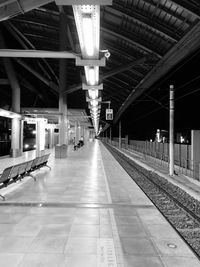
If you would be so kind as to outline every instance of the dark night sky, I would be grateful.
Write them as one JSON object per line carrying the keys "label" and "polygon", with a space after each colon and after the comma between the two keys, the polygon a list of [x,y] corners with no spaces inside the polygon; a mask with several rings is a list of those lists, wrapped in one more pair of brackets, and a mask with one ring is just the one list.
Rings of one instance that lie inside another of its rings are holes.
{"label": "dark night sky", "polygon": [[[173,70],[164,77],[154,87],[147,90],[145,95],[142,96],[136,101],[126,110],[121,119],[122,121],[122,134],[123,136],[127,134],[133,139],[149,139],[155,136],[156,129],[162,129],[169,130],[169,85],[174,83],[175,91],[175,132],[182,132],[193,129],[200,129],[200,71],[200,50],[199,50],[173,69]],[[118,127],[114,126],[114,135],[118,136]]]}

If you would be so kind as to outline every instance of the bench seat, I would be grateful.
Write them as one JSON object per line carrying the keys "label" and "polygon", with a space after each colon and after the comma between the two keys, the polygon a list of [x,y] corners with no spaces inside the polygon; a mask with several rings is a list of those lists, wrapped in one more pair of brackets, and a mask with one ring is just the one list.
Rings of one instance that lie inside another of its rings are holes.
{"label": "bench seat", "polygon": [[[0,176],[0,189],[7,186],[12,183],[17,181],[20,180],[26,176],[31,176],[36,182],[36,178],[30,173],[45,166],[51,169],[51,167],[47,165],[50,154],[51,153],[38,157],[35,158],[35,159],[8,167],[4,169],[4,170]],[[0,194],[0,196],[4,201],[5,199],[5,197],[4,196]]]}

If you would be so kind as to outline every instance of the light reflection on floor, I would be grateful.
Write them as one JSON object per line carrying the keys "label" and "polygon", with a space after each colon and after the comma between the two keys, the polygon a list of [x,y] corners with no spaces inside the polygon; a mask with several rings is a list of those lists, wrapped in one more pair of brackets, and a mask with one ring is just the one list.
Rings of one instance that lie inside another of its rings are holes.
{"label": "light reflection on floor", "polygon": [[[52,150],[49,164],[53,169],[44,168],[35,174],[38,181],[29,180],[14,192],[8,194],[8,200],[0,208],[0,267],[34,267],[38,266],[49,267],[114,267],[119,266],[178,267],[185,258],[184,267],[198,267],[199,263],[188,248],[149,200],[132,181],[125,171],[121,168],[106,149],[96,141],[84,146],[77,151],[69,150],[67,159],[55,159]],[[178,249],[172,251],[168,244],[174,243]],[[162,230],[162,237],[159,236]],[[29,157],[24,155],[24,159]]]}

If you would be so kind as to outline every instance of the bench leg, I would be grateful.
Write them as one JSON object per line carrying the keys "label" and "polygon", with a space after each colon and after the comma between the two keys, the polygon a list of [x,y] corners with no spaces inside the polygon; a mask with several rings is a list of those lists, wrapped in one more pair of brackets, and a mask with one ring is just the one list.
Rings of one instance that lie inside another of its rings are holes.
{"label": "bench leg", "polygon": [[51,167],[50,166],[46,164],[45,166],[49,168],[51,171]]}
{"label": "bench leg", "polygon": [[29,174],[34,180],[36,183],[36,179],[33,175]]}
{"label": "bench leg", "polygon": [[5,201],[5,197],[4,196],[0,194],[0,196],[3,200],[4,201]]}
{"label": "bench leg", "polygon": [[36,180],[36,178],[30,173],[29,173],[25,176],[29,176],[33,178],[35,182]]}

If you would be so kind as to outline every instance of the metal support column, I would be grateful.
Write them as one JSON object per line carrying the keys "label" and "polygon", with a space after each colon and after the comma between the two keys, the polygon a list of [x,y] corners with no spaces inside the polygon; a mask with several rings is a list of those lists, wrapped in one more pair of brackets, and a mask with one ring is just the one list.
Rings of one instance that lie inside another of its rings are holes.
{"label": "metal support column", "polygon": [[112,129],[110,125],[110,145],[112,141]]}
{"label": "metal support column", "polygon": [[[14,68],[12,62],[10,58],[3,58],[3,61],[5,68],[12,90],[12,111],[18,113],[20,113],[20,99],[21,91]],[[21,123],[19,118],[14,118],[12,119],[11,128],[11,157],[18,157],[22,155],[21,130]],[[6,46],[2,32],[0,30],[0,48],[6,48]]]}
{"label": "metal support column", "polygon": [[[67,131],[68,133],[67,112],[67,98],[65,93],[63,92],[66,90],[67,78],[67,60],[65,59],[60,59],[59,62],[59,111],[61,114],[59,117],[59,144],[56,148],[56,152],[55,156],[58,158],[66,158],[67,156],[68,136]],[[62,7],[61,5],[60,10],[60,25],[59,29],[60,35],[60,51],[64,51],[67,50],[67,27],[66,16]]]}
{"label": "metal support column", "polygon": [[36,126],[36,156],[39,157],[45,154],[45,126],[46,122],[45,119],[37,119]]}
{"label": "metal support column", "polygon": [[52,127],[50,127],[48,131],[48,144],[49,146],[47,147],[52,148],[54,147],[54,128]]}
{"label": "metal support column", "polygon": [[78,128],[78,143],[81,138],[81,125],[79,123]]}
{"label": "metal support column", "polygon": [[75,145],[77,145],[79,141],[79,135],[78,131],[79,131],[78,127],[78,123],[76,120],[75,125]]}
{"label": "metal support column", "polygon": [[170,134],[169,139],[169,175],[172,176],[174,175],[174,86],[172,85],[170,85],[170,106],[169,115],[170,119],[169,124],[169,128]]}
{"label": "metal support column", "polygon": [[23,151],[23,146],[24,132],[24,120],[21,120],[20,123],[20,152],[21,150],[20,154],[22,155]]}
{"label": "metal support column", "polygon": [[121,121],[119,121],[119,149],[121,149]]}

